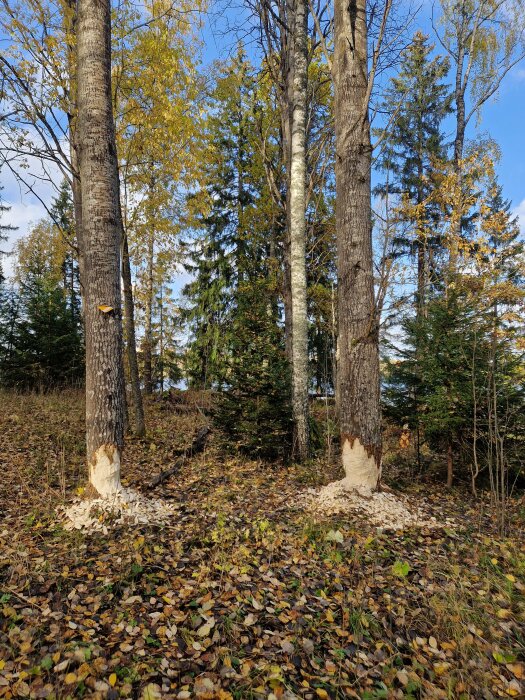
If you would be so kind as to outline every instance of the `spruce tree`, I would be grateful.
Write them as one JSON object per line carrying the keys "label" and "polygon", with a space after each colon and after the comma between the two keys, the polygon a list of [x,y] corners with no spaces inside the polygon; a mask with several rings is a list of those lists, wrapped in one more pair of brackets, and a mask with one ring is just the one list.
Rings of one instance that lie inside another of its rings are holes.
{"label": "spruce tree", "polygon": [[[394,115],[381,150],[378,167],[387,177],[375,190],[376,194],[394,196],[399,201],[400,231],[394,242],[395,249],[401,254],[415,256],[417,260],[417,279],[415,305],[419,312],[425,307],[425,295],[429,274],[429,251],[440,246],[440,238],[432,231],[440,213],[436,206],[428,202],[429,193],[435,185],[433,175],[436,164],[446,159],[446,147],[442,131],[443,120],[451,110],[451,96],[449,87],[443,83],[449,68],[448,60],[438,56],[432,57],[434,49],[424,34],[418,31],[404,54],[399,73],[392,81],[383,107],[387,113]],[[407,208],[412,213],[407,216]]]}
{"label": "spruce tree", "polygon": [[192,335],[187,357],[187,369],[191,384],[202,387],[219,387],[224,384],[226,355],[231,333],[231,311],[235,304],[236,289],[248,274],[247,252],[250,245],[249,216],[247,209],[254,206],[255,190],[249,166],[256,156],[253,140],[254,120],[254,81],[251,75],[251,67],[241,45],[236,55],[219,76],[211,98],[215,107],[208,119],[202,176],[203,188],[191,196],[189,207],[198,210],[195,223],[196,233],[188,269],[195,277],[183,290],[187,303],[186,316]]}

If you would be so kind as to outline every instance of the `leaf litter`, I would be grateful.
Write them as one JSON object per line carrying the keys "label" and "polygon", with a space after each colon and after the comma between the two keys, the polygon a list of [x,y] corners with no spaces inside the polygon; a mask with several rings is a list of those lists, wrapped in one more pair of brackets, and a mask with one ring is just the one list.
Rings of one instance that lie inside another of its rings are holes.
{"label": "leaf litter", "polygon": [[[158,523],[107,523],[108,532],[66,528],[55,516],[57,506],[71,503],[77,488],[84,483],[82,403],[78,394],[0,398],[0,457],[6,477],[0,484],[0,698],[199,698],[238,699],[435,698],[481,699],[523,697],[525,684],[525,551],[522,515],[511,539],[496,536],[484,501],[472,501],[463,492],[444,493],[441,485],[410,488],[406,495],[421,506],[427,522],[385,530],[362,511],[314,512],[302,500],[308,487],[322,488],[322,480],[334,477],[324,465],[281,467],[223,455],[213,445],[149,494],[170,509],[171,517]],[[176,415],[160,401],[148,404],[148,439],[128,441],[123,464],[124,487],[140,493],[145,478],[161,472],[187,444],[203,419],[197,411]]]}

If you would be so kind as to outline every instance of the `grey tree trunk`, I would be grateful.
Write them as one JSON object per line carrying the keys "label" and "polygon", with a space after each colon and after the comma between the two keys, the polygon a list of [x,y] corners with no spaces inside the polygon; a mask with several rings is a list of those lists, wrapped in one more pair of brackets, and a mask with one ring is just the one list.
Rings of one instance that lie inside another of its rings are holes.
{"label": "grey tree trunk", "polygon": [[82,302],[82,310],[84,305],[84,243],[82,229],[82,199],[78,157],[77,128],[77,96],[75,88],[77,82],[76,65],[76,50],[75,43],[77,28],[77,9],[75,0],[67,0],[67,12],[64,19],[67,42],[68,99],[69,103],[68,118],[72,191],[75,225],[75,235],[76,239],[79,269],[80,287]]}
{"label": "grey tree trunk", "polygon": [[147,276],[145,312],[145,325],[143,347],[143,359],[144,367],[143,372],[145,393],[150,396],[153,392],[153,382],[152,359],[153,342],[152,331],[153,300],[154,290],[153,268],[154,264],[154,235],[151,231],[148,243]]}
{"label": "grey tree trunk", "polygon": [[290,176],[289,180],[290,264],[292,327],[292,394],[293,414],[297,455],[300,460],[307,458],[309,451],[308,378],[308,329],[307,306],[306,251],[306,118],[307,64],[307,9],[305,0],[295,0],[293,28],[293,75],[291,141]]}
{"label": "grey tree trunk", "polygon": [[77,89],[78,123],[77,140],[82,202],[82,226],[84,257],[85,328],[86,348],[86,434],[90,484],[99,495],[108,496],[120,490],[120,461],[123,438],[125,403],[122,355],[122,340],[120,271],[119,191],[114,122],[112,113],[111,84],[110,6],[108,0],[78,0],[77,49]]}
{"label": "grey tree trunk", "polygon": [[[293,43],[289,26],[287,30],[281,29],[280,64],[280,72],[281,82],[279,94],[280,101],[281,123],[282,155],[286,181],[285,220],[284,245],[283,296],[285,331],[285,347],[286,355],[291,366],[293,361],[292,354],[292,339],[293,333],[292,320],[291,259],[290,223],[290,182],[291,162],[293,86]],[[281,4],[282,20],[284,24],[291,22],[292,10],[290,2],[287,0]]]}
{"label": "grey tree trunk", "polygon": [[126,346],[126,352],[130,373],[131,395],[132,431],[136,436],[142,437],[146,434],[143,404],[140,383],[136,345],[135,319],[131,269],[127,234],[122,228],[122,273]]}
{"label": "grey tree trunk", "polygon": [[374,295],[371,211],[371,149],[367,97],[368,82],[366,0],[335,0],[334,15],[334,49],[333,72],[335,92],[336,168],[336,210],[338,289],[338,364],[337,369],[342,459],[348,488],[376,488],[380,478],[382,448],[381,433],[378,332]]}

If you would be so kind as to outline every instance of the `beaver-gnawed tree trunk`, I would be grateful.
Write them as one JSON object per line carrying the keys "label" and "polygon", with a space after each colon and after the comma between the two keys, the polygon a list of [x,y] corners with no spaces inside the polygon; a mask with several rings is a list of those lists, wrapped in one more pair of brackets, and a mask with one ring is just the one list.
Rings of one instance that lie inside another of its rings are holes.
{"label": "beaver-gnawed tree trunk", "polygon": [[114,122],[112,112],[111,85],[110,6],[108,0],[78,0],[77,41],[77,56],[78,122],[77,141],[82,204],[82,232],[83,236],[86,368],[86,434],[90,484],[99,495],[108,496],[120,490],[120,461],[123,438],[125,403],[122,355],[122,337],[120,271],[119,191]]}
{"label": "beaver-gnawed tree trunk", "polygon": [[380,477],[381,453],[382,447],[379,378],[378,325],[375,308],[373,273],[371,209],[371,147],[368,114],[368,86],[366,2],[362,0],[335,0],[334,24],[335,40],[333,66],[335,94],[336,168],[336,212],[338,287],[338,363],[337,372],[342,459],[348,486],[352,488],[376,488]]}

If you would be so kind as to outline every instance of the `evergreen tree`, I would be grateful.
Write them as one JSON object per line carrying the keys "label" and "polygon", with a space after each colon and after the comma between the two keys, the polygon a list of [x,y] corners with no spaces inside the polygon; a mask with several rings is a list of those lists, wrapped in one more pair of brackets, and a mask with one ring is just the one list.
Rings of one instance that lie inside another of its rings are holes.
{"label": "evergreen tree", "polygon": [[228,390],[221,393],[214,414],[215,421],[227,438],[227,443],[240,451],[265,460],[288,457],[291,451],[292,429],[290,368],[285,352],[284,333],[277,323],[269,300],[276,293],[270,278],[260,278],[243,284],[239,292],[238,303],[232,324],[229,351],[225,360]]}
{"label": "evergreen tree", "polygon": [[84,357],[79,293],[78,288],[78,265],[65,238],[68,234],[72,234],[72,207],[67,188],[63,187],[59,197],[53,204],[51,219],[41,221],[26,238],[21,240],[17,246],[16,287],[4,295],[2,306],[2,353],[0,359],[0,381],[5,385],[24,389],[39,388],[48,388],[70,384],[80,381],[83,377]]}
{"label": "evergreen tree", "polygon": [[521,317],[525,297],[523,246],[516,221],[510,213],[510,204],[505,199],[488,162],[479,169],[486,174],[485,182],[471,180],[468,168],[464,180],[475,193],[470,214],[478,235],[471,242],[464,269],[455,276],[453,285],[446,285],[447,277],[435,284],[423,316],[409,316],[402,322],[403,342],[386,363],[384,396],[387,414],[399,425],[405,423],[418,432],[431,448],[447,454],[448,484],[452,483],[454,461],[463,464],[463,477],[471,473],[473,490],[479,474],[486,473],[494,481],[497,461],[500,476],[507,480],[509,469],[519,469],[520,432],[523,428],[524,398],[522,372],[524,356]]}
{"label": "evergreen tree", "polygon": [[236,289],[248,278],[259,257],[249,225],[254,213],[254,201],[262,185],[262,178],[254,182],[253,164],[257,157],[254,135],[254,108],[255,82],[251,75],[251,68],[241,45],[236,55],[218,78],[211,97],[214,107],[208,119],[202,178],[203,188],[191,197],[189,204],[196,213],[196,238],[188,269],[194,276],[194,280],[185,287],[184,294],[188,301],[186,316],[193,338],[188,350],[187,369],[190,380],[195,386],[208,387],[223,385],[226,367],[224,363],[230,339],[232,310],[235,306]]}
{"label": "evergreen tree", "polygon": [[432,57],[434,46],[428,43],[428,37],[417,31],[409,48],[405,51],[399,73],[391,82],[384,105],[385,112],[395,115],[383,144],[378,166],[386,175],[387,179],[375,189],[377,194],[396,197],[399,205],[400,231],[393,244],[399,254],[417,256],[417,278],[416,307],[421,311],[425,304],[425,295],[429,274],[429,251],[440,246],[440,238],[434,234],[434,227],[440,213],[435,204],[429,201],[429,195],[435,184],[433,175],[436,164],[446,159],[446,148],[442,132],[442,122],[451,109],[451,96],[449,87],[443,83],[449,68],[448,60],[438,56]]}
{"label": "evergreen tree", "polygon": [[280,322],[279,293],[276,244],[283,223],[270,194],[261,155],[260,135],[257,120],[266,95],[252,75],[252,69],[241,46],[238,53],[219,77],[212,95],[213,109],[208,119],[203,186],[189,201],[189,206],[196,212],[193,263],[187,266],[196,277],[184,290],[188,305],[186,317],[192,336],[186,361],[187,372],[192,385],[221,390],[214,420],[241,450],[260,457],[283,456],[289,452],[291,445],[290,373],[284,350],[284,333]]}

